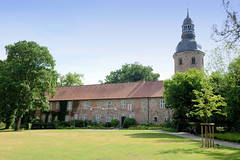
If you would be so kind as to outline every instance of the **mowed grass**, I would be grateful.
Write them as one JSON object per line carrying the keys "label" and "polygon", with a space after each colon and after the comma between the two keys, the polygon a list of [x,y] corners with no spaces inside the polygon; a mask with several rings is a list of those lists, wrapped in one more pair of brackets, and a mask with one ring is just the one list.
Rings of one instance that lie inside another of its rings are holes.
{"label": "mowed grass", "polygon": [[82,160],[105,160],[132,159],[143,160],[147,159],[152,160],[156,159],[159,160],[164,159],[168,160],[182,159],[186,160],[191,159],[202,159],[206,160],[217,159],[225,159],[229,160],[234,159],[240,159],[240,150],[223,147],[216,149],[206,149],[200,148],[201,143],[188,139],[182,138],[153,131],[133,130],[28,130],[30,131],[12,132],[0,132],[0,160],[16,160],[20,159],[27,160],[35,160],[37,159],[42,160],[53,159],[62,160],[71,160],[75,159]]}

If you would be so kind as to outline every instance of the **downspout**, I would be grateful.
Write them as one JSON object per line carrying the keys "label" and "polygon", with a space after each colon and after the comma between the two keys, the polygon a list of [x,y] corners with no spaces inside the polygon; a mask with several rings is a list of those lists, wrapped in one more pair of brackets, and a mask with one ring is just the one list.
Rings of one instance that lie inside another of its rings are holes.
{"label": "downspout", "polygon": [[149,124],[149,101],[150,101],[148,97],[148,121],[147,121]]}

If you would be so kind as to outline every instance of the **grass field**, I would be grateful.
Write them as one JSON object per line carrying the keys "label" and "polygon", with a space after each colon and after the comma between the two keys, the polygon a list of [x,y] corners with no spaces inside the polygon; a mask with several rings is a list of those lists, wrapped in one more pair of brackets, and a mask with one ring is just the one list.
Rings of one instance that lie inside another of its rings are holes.
{"label": "grass field", "polygon": [[165,159],[173,160],[180,159],[188,160],[189,159],[205,159],[203,160],[220,159],[235,160],[240,159],[240,150],[223,147],[216,149],[200,149],[201,143],[195,141],[161,133],[152,131],[134,130],[28,130],[30,131],[12,132],[0,132],[0,160],[15,160],[19,159],[28,160],[33,160],[37,159],[42,160],[52,159],[63,160],[71,159],[86,160],[99,160],[136,159],[143,160],[147,159],[151,160],[156,159],[160,160]]}

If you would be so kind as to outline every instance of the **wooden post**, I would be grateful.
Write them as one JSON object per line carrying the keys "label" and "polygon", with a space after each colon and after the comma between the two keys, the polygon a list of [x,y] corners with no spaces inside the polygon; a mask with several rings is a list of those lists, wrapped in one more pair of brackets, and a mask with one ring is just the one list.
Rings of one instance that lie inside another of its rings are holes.
{"label": "wooden post", "polygon": [[207,146],[207,126],[205,124],[205,149]]}
{"label": "wooden post", "polygon": [[210,143],[209,147],[211,148],[212,144],[211,141],[212,137],[211,130],[211,126],[209,124],[209,133],[210,139]]}
{"label": "wooden post", "polygon": [[203,125],[201,125],[201,129],[202,141],[202,147],[204,147],[203,134]]}
{"label": "wooden post", "polygon": [[213,149],[214,147],[214,124],[212,127],[213,140]]}

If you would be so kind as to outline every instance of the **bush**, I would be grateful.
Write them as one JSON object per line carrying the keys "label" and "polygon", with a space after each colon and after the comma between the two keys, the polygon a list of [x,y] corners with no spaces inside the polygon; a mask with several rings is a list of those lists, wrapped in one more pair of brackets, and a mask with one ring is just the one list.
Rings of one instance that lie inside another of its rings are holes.
{"label": "bush", "polygon": [[107,127],[111,127],[111,123],[110,122],[106,122],[104,126]]}
{"label": "bush", "polygon": [[124,128],[128,128],[128,127],[136,125],[136,120],[133,118],[126,118],[123,125]]}
{"label": "bush", "polygon": [[2,121],[0,124],[0,129],[6,128],[5,127],[5,125]]}
{"label": "bush", "polygon": [[111,126],[115,128],[119,125],[120,121],[118,119],[114,119],[112,120],[111,121]]}
{"label": "bush", "polygon": [[236,142],[240,143],[240,133],[216,133],[214,134],[215,138],[228,141]]}

